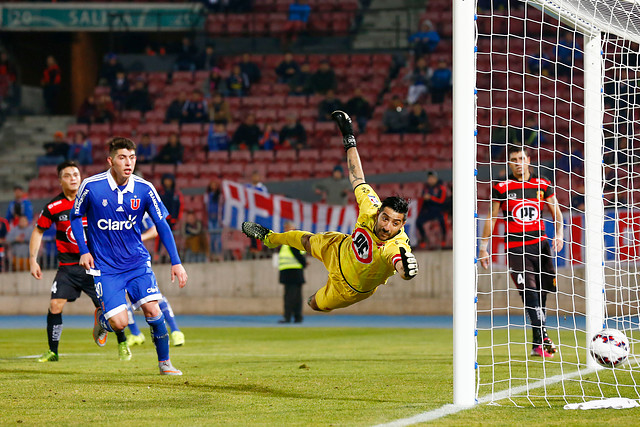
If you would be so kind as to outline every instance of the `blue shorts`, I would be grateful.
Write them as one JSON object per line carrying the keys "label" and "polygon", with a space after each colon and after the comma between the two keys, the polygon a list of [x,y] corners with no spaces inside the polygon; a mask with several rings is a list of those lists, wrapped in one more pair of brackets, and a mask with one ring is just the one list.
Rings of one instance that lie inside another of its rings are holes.
{"label": "blue shorts", "polygon": [[155,276],[149,264],[148,265],[143,267],[122,273],[112,274],[102,272],[100,275],[95,275],[94,279],[96,290],[105,318],[108,319],[122,311],[127,311],[127,306],[126,296],[128,293],[133,309],[135,310],[145,303],[162,299],[162,295],[159,290]]}

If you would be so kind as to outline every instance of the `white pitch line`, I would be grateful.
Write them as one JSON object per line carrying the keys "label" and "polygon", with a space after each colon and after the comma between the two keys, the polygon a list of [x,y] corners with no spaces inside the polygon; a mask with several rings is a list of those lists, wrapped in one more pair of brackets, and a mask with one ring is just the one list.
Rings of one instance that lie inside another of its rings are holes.
{"label": "white pitch line", "polygon": [[[529,390],[551,385],[559,382],[565,379],[570,379],[582,375],[586,375],[595,372],[595,368],[586,368],[586,369],[563,375],[561,374],[526,385],[508,389],[500,392],[488,395],[478,399],[478,404],[486,403],[492,401],[498,401],[525,392]],[[475,407],[475,405],[469,406],[451,404],[447,404],[439,408],[410,417],[389,422],[390,423],[380,424],[373,427],[402,427],[435,420],[450,415]]]}

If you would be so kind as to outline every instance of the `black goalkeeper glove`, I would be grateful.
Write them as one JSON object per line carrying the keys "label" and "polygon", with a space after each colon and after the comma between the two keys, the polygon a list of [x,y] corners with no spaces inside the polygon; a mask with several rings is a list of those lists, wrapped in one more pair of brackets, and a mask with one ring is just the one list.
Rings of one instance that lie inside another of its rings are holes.
{"label": "black goalkeeper glove", "polygon": [[349,116],[344,112],[339,110],[335,110],[331,115],[332,119],[336,122],[342,134],[343,138],[343,145],[346,152],[349,148],[356,147],[356,142],[352,126],[352,122]]}
{"label": "black goalkeeper glove", "polygon": [[414,254],[407,252],[404,247],[400,247],[400,251],[401,259],[403,265],[404,271],[404,278],[408,280],[412,279],[417,275],[418,271],[418,266],[417,261]]}

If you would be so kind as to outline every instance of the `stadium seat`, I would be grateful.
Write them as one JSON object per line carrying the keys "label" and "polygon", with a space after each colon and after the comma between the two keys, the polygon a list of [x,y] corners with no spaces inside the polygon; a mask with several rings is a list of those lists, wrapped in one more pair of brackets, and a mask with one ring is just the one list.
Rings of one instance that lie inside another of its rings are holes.
{"label": "stadium seat", "polygon": [[94,123],[96,124],[91,124],[89,128],[89,133],[93,135],[101,135],[106,136],[111,134],[111,124],[107,123],[103,124]]}
{"label": "stadium seat", "polygon": [[226,151],[211,151],[207,153],[207,158],[209,162],[220,164],[224,163],[228,163],[229,159],[229,153]]}
{"label": "stadium seat", "polygon": [[112,125],[112,129],[111,131],[114,137],[115,136],[121,136],[130,137],[132,134],[134,128],[131,124],[127,123],[115,123]]}
{"label": "stadium seat", "polygon": [[177,123],[165,123],[158,125],[157,130],[158,128],[158,135],[163,135],[167,136],[173,133],[180,134],[179,129],[179,124]]}
{"label": "stadium seat", "polygon": [[86,124],[69,124],[67,128],[67,136],[70,138],[74,136],[76,132],[82,132],[86,135],[90,134],[89,133],[89,126]]}
{"label": "stadium seat", "polygon": [[273,150],[259,150],[254,152],[253,153],[252,160],[253,164],[265,164],[270,163],[274,161],[274,154]]}
{"label": "stadium seat", "polygon": [[266,164],[267,174],[267,178],[270,180],[279,180],[284,179],[288,177],[290,172],[290,167],[291,167],[289,163],[284,163],[274,162],[276,163]]}
{"label": "stadium seat", "polygon": [[154,175],[158,175],[171,174],[175,175],[176,171],[176,165],[170,164],[154,164],[153,173]]}
{"label": "stadium seat", "polygon": [[231,151],[229,155],[229,161],[232,163],[246,164],[251,162],[252,158],[252,156],[251,151],[247,150],[234,150],[236,151]]}
{"label": "stadium seat", "polygon": [[299,162],[296,162],[290,165],[290,177],[298,179],[307,179],[313,176],[314,168],[314,163],[311,161],[303,161]]}
{"label": "stadium seat", "polygon": [[297,160],[297,154],[296,150],[291,149],[288,149],[284,150],[279,150],[275,151],[275,163],[281,163],[285,162],[289,163],[296,162]]}
{"label": "stadium seat", "polygon": [[236,180],[244,178],[244,166],[239,163],[224,163],[220,165],[220,173],[225,179]]}
{"label": "stadium seat", "polygon": [[196,136],[198,137],[203,135],[203,127],[202,123],[186,123],[181,125],[180,130],[181,135],[186,136]]}

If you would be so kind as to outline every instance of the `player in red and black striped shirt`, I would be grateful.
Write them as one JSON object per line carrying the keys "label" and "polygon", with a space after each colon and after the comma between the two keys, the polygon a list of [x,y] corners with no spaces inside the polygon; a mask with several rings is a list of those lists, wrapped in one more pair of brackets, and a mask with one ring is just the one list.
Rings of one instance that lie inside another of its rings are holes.
{"label": "player in red and black striped shirt", "polygon": [[[83,292],[89,296],[96,307],[100,306],[96,293],[93,276],[87,274],[84,268],[79,265],[80,254],[76,241],[71,229],[69,213],[74,204],[76,195],[81,183],[80,171],[74,161],[65,161],[57,166],[59,181],[63,191],[52,199],[43,209],[33,230],[30,241],[30,269],[32,276],[39,280],[42,279],[42,271],[37,259],[43,235],[46,230],[55,224],[56,230],[56,245],[58,253],[59,267],[51,288],[51,297],[49,311],[47,317],[47,330],[49,345],[49,350],[37,361],[42,362],[58,361],[58,346],[63,326],[62,321],[62,310],[67,301],[75,301]],[[127,341],[123,333],[122,340]]]}
{"label": "player in red and black striped shirt", "polygon": [[[486,269],[489,265],[488,243],[501,209],[506,221],[506,231],[508,263],[511,276],[524,303],[526,312],[532,327],[533,337],[532,356],[553,357],[556,347],[548,336],[545,325],[546,321],[546,301],[548,292],[556,292],[556,273],[551,249],[557,252],[563,248],[563,218],[552,186],[549,180],[537,176],[530,171],[530,158],[527,147],[513,146],[508,149],[508,163],[512,173],[506,181],[497,182],[492,188],[492,208],[484,227],[480,244],[479,257],[481,265]],[[545,232],[541,213],[546,204],[554,220],[555,235],[550,244]]]}

